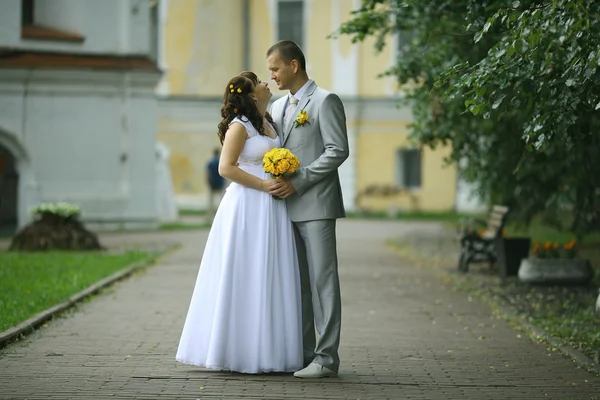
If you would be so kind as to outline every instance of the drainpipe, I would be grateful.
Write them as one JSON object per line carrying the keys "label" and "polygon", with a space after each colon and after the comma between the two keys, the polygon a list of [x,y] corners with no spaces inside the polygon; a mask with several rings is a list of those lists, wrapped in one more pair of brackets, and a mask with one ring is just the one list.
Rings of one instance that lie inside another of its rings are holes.
{"label": "drainpipe", "polygon": [[243,17],[242,15],[243,21],[243,70],[247,71],[250,70],[250,0],[243,0]]}

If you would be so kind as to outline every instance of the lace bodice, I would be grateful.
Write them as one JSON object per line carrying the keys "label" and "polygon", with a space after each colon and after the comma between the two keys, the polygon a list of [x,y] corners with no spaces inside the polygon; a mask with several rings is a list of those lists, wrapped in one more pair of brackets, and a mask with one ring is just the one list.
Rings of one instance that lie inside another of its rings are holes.
{"label": "lace bodice", "polygon": [[[240,118],[236,116],[231,123],[238,122],[244,126],[247,132],[249,137],[246,141],[238,159],[240,165],[244,164],[249,165],[258,165],[262,166],[264,154],[273,148],[280,146],[279,136],[273,139],[266,136],[261,135],[245,117]],[[276,130],[272,127],[274,131]]]}

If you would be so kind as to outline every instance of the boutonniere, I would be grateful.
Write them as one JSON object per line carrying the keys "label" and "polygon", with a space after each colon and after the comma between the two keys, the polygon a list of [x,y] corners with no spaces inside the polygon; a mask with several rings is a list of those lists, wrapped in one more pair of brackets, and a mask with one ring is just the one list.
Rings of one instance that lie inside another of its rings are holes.
{"label": "boutonniere", "polygon": [[308,122],[309,117],[306,111],[304,110],[298,114],[298,115],[295,120],[295,128],[302,126],[307,122]]}

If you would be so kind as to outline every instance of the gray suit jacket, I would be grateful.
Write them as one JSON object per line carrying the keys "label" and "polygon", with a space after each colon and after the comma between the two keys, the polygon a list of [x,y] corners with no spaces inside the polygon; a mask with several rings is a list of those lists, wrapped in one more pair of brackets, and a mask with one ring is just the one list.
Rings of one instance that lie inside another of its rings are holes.
{"label": "gray suit jacket", "polygon": [[290,175],[296,193],[286,199],[287,209],[291,220],[295,222],[345,217],[338,167],[345,161],[349,154],[345,112],[340,98],[335,94],[320,88],[312,81],[297,106],[295,115],[305,110],[309,119],[304,125],[296,127],[292,123],[289,130],[284,132],[283,116],[288,105],[289,97],[284,96],[273,103],[270,111],[283,145],[299,158],[300,166],[296,172]]}

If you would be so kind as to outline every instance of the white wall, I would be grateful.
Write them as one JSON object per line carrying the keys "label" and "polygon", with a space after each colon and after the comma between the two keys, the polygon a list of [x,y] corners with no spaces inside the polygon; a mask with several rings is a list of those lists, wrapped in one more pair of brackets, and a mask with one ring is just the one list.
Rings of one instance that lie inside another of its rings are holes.
{"label": "white wall", "polygon": [[[32,68],[24,69],[0,69],[0,143],[14,154],[19,170],[19,226],[26,224],[30,207],[42,201],[68,201],[80,204],[84,221],[96,221],[108,227],[106,220],[115,222],[112,226],[151,226],[156,222],[155,186],[156,98],[153,91],[161,75],[156,72],[83,70],[75,68],[66,70]],[[150,0],[36,0],[34,19],[37,24],[80,34],[86,39],[81,43],[70,43],[53,40],[21,39],[21,0],[2,0],[0,7],[0,47],[37,51],[106,55],[150,55],[151,48],[150,25]]]}
{"label": "white wall", "polygon": [[150,54],[150,40],[149,36],[150,28],[150,0],[36,0],[35,17],[39,24],[81,34],[85,39],[83,43],[70,43],[56,41],[21,39],[21,0],[2,0],[0,7],[0,46],[21,49],[98,54]]}
{"label": "white wall", "polygon": [[[146,226],[156,221],[155,189],[156,100],[153,91],[159,77],[159,73],[134,72],[64,71],[36,70],[21,74],[20,81],[15,81],[19,74],[14,71],[0,69],[0,128],[14,136],[27,151],[37,188],[37,201],[68,201],[81,205],[83,221],[118,221]],[[21,203],[22,207],[29,208],[30,204]]]}

